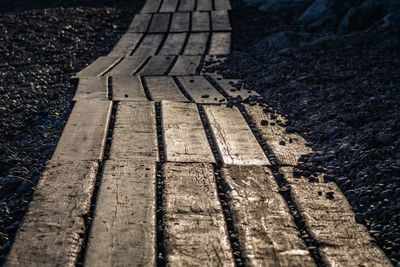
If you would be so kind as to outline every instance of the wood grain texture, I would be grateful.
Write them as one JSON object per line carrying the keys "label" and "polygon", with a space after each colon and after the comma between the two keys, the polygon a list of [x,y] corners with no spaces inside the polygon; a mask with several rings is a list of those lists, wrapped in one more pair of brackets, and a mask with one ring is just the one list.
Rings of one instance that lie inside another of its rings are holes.
{"label": "wood grain texture", "polygon": [[114,47],[110,53],[107,55],[110,57],[122,57],[129,56],[130,54],[135,48],[140,41],[143,35],[144,34],[132,33],[125,33]]}
{"label": "wood grain texture", "polygon": [[182,76],[177,78],[185,89],[190,95],[196,103],[220,103],[220,100],[225,99],[203,76]]}
{"label": "wood grain texture", "polygon": [[293,177],[293,167],[281,167],[280,171],[288,183],[292,197],[309,232],[314,240],[319,244],[318,248],[323,260],[327,266],[392,266],[383,251],[378,248],[365,226],[358,224],[355,220],[355,216],[347,200],[335,183],[313,182],[313,183],[302,177],[298,179]]}
{"label": "wood grain texture", "polygon": [[212,30],[215,31],[230,31],[232,30],[229,19],[229,15],[227,10],[219,10],[217,11],[211,11]]}
{"label": "wood grain texture", "polygon": [[231,50],[231,33],[219,32],[213,32],[212,35],[210,47],[209,52],[210,55],[225,55],[230,54]]}
{"label": "wood grain texture", "polygon": [[145,3],[141,11],[141,13],[154,13],[158,12],[158,10],[161,4],[162,0],[148,0],[150,1],[145,1]]}
{"label": "wood grain texture", "polygon": [[99,57],[93,62],[88,66],[79,72],[78,72],[76,76],[79,77],[97,77],[101,76],[118,63],[121,59],[120,57]]}
{"label": "wood grain texture", "polygon": [[153,15],[150,26],[148,31],[151,33],[164,33],[168,32],[169,25],[170,19],[171,14],[163,13],[155,13],[157,14],[153,14]]}
{"label": "wood grain texture", "polygon": [[[262,107],[256,106],[244,105],[247,112],[269,147],[275,155],[279,165],[287,165],[296,166],[300,157],[312,152],[311,148],[306,146],[306,142],[304,138],[297,134],[287,133],[285,127],[278,125],[287,121],[279,114],[265,114]],[[274,119],[270,116],[273,115]]]}
{"label": "wood grain texture", "polygon": [[214,0],[197,0],[197,5],[196,10],[199,11],[209,11],[213,9],[212,5],[212,1]]}
{"label": "wood grain texture", "polygon": [[165,209],[165,245],[168,263],[169,266],[234,266],[231,250],[223,215],[218,198],[213,172],[213,168],[211,164],[189,164],[167,163],[164,170],[165,178],[165,199],[164,203]]}
{"label": "wood grain texture", "polygon": [[112,96],[113,100],[120,101],[125,101],[129,100],[134,101],[147,101],[147,99],[140,80],[138,76],[130,76],[126,77],[120,76],[116,76],[112,78],[112,88],[113,92]]}
{"label": "wood grain texture", "polygon": [[145,62],[148,58],[148,56],[128,56],[130,57],[126,57],[117,65],[109,72],[107,74],[112,77],[121,76],[125,77],[130,76],[137,72],[137,71]]}
{"label": "wood grain texture", "polygon": [[52,158],[52,160],[101,160],[103,155],[110,114],[112,105],[111,101],[86,100],[76,102],[67,122]]}
{"label": "wood grain texture", "polygon": [[184,101],[184,102],[188,101],[181,92],[172,78],[173,77],[165,76],[153,77],[144,77],[144,81],[146,82],[147,86],[153,101],[169,100],[170,101]]}
{"label": "wood grain texture", "polygon": [[153,55],[155,55],[159,48],[164,38],[164,34],[149,34],[145,35],[142,41],[134,52],[133,56],[137,56],[146,57]]}
{"label": "wood grain texture", "polygon": [[127,31],[127,33],[144,33],[147,31],[151,18],[152,15],[150,14],[136,14],[133,19]]}
{"label": "wood grain texture", "polygon": [[187,32],[191,29],[189,29],[190,23],[190,13],[188,12],[178,12],[172,14],[171,26],[170,27],[170,32]]}
{"label": "wood grain texture", "polygon": [[183,53],[185,55],[202,55],[206,53],[207,44],[208,40],[209,33],[203,32],[205,33],[190,33],[185,49]]}
{"label": "wood grain texture", "polygon": [[210,31],[210,20],[209,13],[207,12],[203,12],[195,11],[197,12],[192,12],[192,32],[201,32]]}
{"label": "wood grain texture", "polygon": [[98,169],[98,164],[94,161],[83,161],[63,162],[52,161],[48,162],[35,191],[33,198],[26,216],[7,259],[5,266],[75,266],[83,243],[83,239],[86,229],[84,218],[89,215],[91,199]]}
{"label": "wood grain texture", "polygon": [[159,51],[158,55],[179,55],[181,52],[183,48],[186,38],[187,33],[169,33],[165,41],[162,46],[161,50]]}
{"label": "wood grain texture", "polygon": [[170,75],[198,75],[200,71],[199,68],[200,66],[201,56],[178,56],[178,58],[175,64],[169,74]]}
{"label": "wood grain texture", "polygon": [[179,5],[178,10],[180,12],[187,12],[194,11],[195,7],[195,0],[181,0]]}
{"label": "wood grain texture", "polygon": [[223,106],[204,106],[206,114],[211,126],[211,129],[224,164],[253,165],[269,165],[269,162],[250,129],[240,112],[236,107],[230,108]]}
{"label": "wood grain texture", "polygon": [[229,0],[214,0],[215,10],[231,10],[232,8]]}
{"label": "wood grain texture", "polygon": [[163,0],[162,4],[160,8],[159,12],[174,12],[176,11],[179,0]]}
{"label": "wood grain texture", "polygon": [[85,78],[79,78],[78,86],[73,99],[74,101],[81,100],[92,99],[103,100],[107,100],[107,89],[106,78],[104,77],[89,77]]}
{"label": "wood grain texture", "polygon": [[249,266],[316,266],[303,240],[299,237],[300,233],[296,226],[294,220],[284,199],[279,192],[279,188],[271,172],[268,168],[260,166],[242,166],[232,165],[223,168],[223,175],[227,183],[228,191],[228,196],[236,229],[238,229],[239,239],[244,251],[244,255],[246,262]]}
{"label": "wood grain texture", "polygon": [[114,160],[123,160],[127,159],[134,160],[139,160],[158,161],[158,148],[156,130],[155,111],[154,102],[119,102],[118,104],[113,133],[113,140],[111,144],[109,159]]}
{"label": "wood grain texture", "polygon": [[155,207],[156,203],[155,188],[155,163],[126,160],[124,161],[107,161],[105,164],[101,186],[99,190],[98,199],[89,239],[87,251],[85,259],[85,266],[155,266]]}
{"label": "wood grain texture", "polygon": [[257,98],[261,96],[256,92],[252,90],[247,90],[243,88],[243,81],[238,79],[225,79],[221,77],[217,76],[211,76],[212,79],[230,96],[234,98],[239,98],[245,100],[249,98],[257,97]]}
{"label": "wood grain texture", "polygon": [[167,71],[170,67],[174,60],[174,56],[152,56],[145,66],[144,67],[140,72],[140,75],[144,76],[159,75],[166,75]]}
{"label": "wood grain texture", "polygon": [[185,162],[215,162],[214,158],[205,133],[196,105],[192,103],[185,103],[162,101],[162,117],[165,145],[166,161]]}

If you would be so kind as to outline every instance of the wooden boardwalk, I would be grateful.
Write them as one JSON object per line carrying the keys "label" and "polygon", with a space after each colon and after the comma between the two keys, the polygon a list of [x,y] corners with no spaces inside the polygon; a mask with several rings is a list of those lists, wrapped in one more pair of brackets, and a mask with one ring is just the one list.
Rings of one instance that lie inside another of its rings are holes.
{"label": "wooden boardwalk", "polygon": [[[4,266],[236,266],[392,266],[386,256],[373,241],[365,227],[357,223],[352,209],[336,184],[324,182],[321,174],[311,182],[305,178],[294,177],[293,173],[301,156],[312,152],[302,137],[295,134],[287,134],[281,123],[285,118],[264,112],[265,105],[254,105],[253,100],[260,97],[256,92],[243,90],[239,79],[226,79],[204,69],[204,62],[222,58],[231,52],[231,27],[229,19],[230,0],[147,0],[141,12],[134,17],[128,30],[109,54],[96,60],[77,74],[78,86],[74,99],[74,106],[52,159],[48,163],[35,192],[34,198]],[[235,107],[227,102],[236,98]]]}

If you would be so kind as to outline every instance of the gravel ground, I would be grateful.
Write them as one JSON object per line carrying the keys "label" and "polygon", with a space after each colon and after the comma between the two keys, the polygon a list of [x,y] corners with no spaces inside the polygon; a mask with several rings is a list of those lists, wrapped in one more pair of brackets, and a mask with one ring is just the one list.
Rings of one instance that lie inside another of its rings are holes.
{"label": "gravel ground", "polygon": [[[69,3],[70,7],[54,7],[56,2],[51,2],[52,8],[26,10],[33,6],[18,5],[23,2],[13,2],[17,10],[26,9],[22,11],[12,11],[4,8],[4,3],[0,1],[0,198],[0,266],[10,247],[32,197],[33,190],[44,168],[46,161],[50,159],[70,112],[75,87],[70,83],[69,78],[99,56],[107,54],[126,30],[133,16],[141,7],[144,0],[133,2],[127,7],[118,6],[97,8],[72,6],[78,1]],[[46,1],[40,1],[36,7],[48,7]]]}
{"label": "gravel ground", "polygon": [[233,54],[217,70],[226,77],[243,78],[245,88],[257,90],[264,98],[264,102],[270,106],[272,110],[288,118],[287,131],[300,133],[312,146],[315,152],[302,158],[298,166],[298,173],[307,176],[318,170],[326,173],[326,179],[335,181],[347,197],[355,211],[357,220],[369,228],[372,235],[387,254],[395,266],[400,265],[400,92],[400,30],[392,28],[382,28],[377,26],[366,31],[350,32],[343,36],[321,30],[306,33],[296,22],[296,13],[281,12],[267,15],[257,10],[256,6],[247,6],[239,0],[232,0],[233,8],[231,15],[233,30]]}

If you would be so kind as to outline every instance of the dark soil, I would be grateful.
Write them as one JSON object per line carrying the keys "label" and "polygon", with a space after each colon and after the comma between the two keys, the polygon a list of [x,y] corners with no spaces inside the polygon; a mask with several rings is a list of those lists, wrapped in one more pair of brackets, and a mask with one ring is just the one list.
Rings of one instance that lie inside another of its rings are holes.
{"label": "dark soil", "polygon": [[60,136],[71,109],[75,89],[69,78],[100,56],[106,55],[126,30],[135,14],[141,7],[144,1],[140,0],[128,5],[118,6],[122,3],[113,3],[114,7],[78,7],[76,2],[63,3],[67,8],[57,6],[58,2],[39,1],[28,4],[18,1],[0,2],[0,54],[0,222],[0,264],[1,266],[20,225],[32,196],[33,191],[44,168],[46,161],[50,159]]}

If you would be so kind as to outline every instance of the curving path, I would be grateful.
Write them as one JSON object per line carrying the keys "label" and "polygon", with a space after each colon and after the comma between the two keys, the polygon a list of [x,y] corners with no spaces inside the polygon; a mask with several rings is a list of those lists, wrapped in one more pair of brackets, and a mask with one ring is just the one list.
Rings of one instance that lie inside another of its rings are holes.
{"label": "curving path", "polygon": [[204,64],[219,64],[230,51],[231,28],[228,13],[231,8],[228,0],[148,0],[141,12],[135,16],[128,30],[108,56],[99,58],[76,75],[77,89],[74,99],[75,104],[52,159],[48,163],[36,191],[23,225],[18,234],[5,266],[161,266],[165,265],[178,266],[227,266],[240,265],[263,266],[390,266],[390,262],[382,251],[375,245],[366,228],[356,222],[350,205],[334,183],[324,181],[321,174],[310,177],[297,177],[295,167],[300,157],[312,151],[300,136],[286,132],[284,126],[285,119],[276,114],[271,113],[255,92],[242,90],[241,80],[227,79],[209,71]]}

